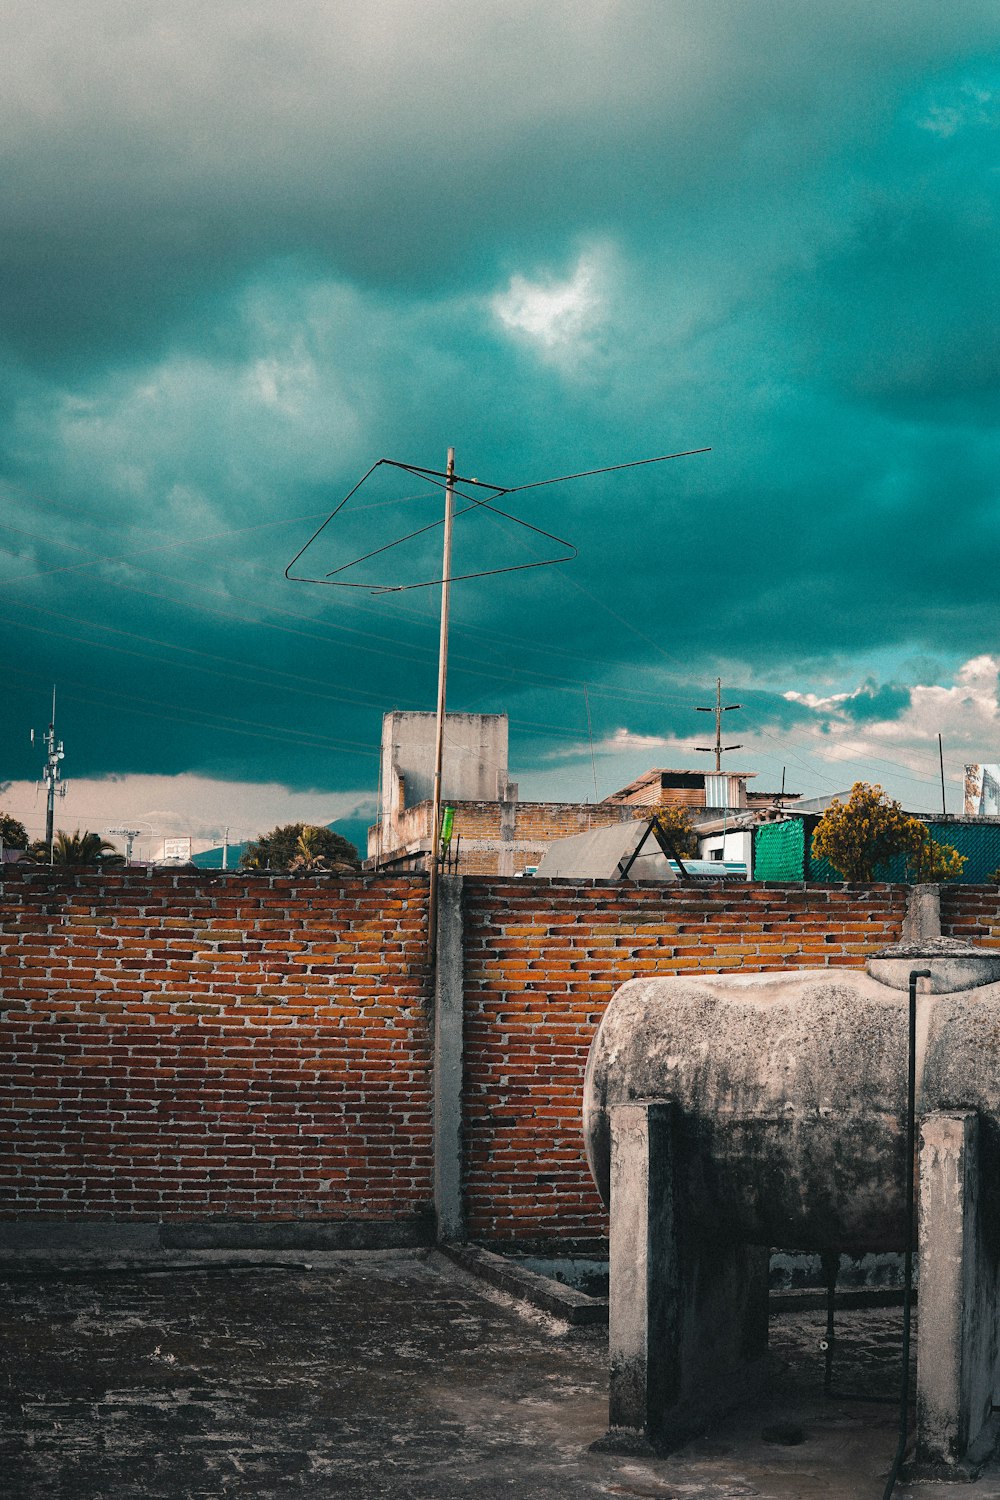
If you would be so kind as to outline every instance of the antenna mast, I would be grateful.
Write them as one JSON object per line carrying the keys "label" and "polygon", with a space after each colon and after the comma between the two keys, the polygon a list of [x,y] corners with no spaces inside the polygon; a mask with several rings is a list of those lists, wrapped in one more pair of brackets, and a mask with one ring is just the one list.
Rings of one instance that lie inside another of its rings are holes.
{"label": "antenna mast", "polygon": [[447,458],[444,518],[443,558],[441,589],[440,635],[434,777],[433,786],[431,842],[429,868],[428,951],[432,963],[436,952],[436,938],[438,897],[444,727],[446,710],[446,690],[454,495],[455,449],[449,447]]}
{"label": "antenna mast", "polygon": [[141,830],[122,826],[109,829],[109,832],[113,835],[124,837],[126,840],[126,853],[125,860],[126,866],[131,866],[132,862],[132,853],[134,840],[141,832]]}

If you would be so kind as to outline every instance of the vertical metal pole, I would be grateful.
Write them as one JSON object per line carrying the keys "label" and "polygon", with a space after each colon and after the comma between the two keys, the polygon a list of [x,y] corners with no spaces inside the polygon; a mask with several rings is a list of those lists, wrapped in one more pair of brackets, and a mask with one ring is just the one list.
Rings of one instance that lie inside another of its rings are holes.
{"label": "vertical metal pole", "polygon": [[429,863],[428,955],[432,963],[435,957],[438,897],[440,820],[441,814],[443,750],[446,703],[446,689],[453,513],[453,482],[455,466],[455,449],[449,447],[447,461],[447,481],[445,491],[445,501],[437,708],[434,781],[433,786],[431,843]]}
{"label": "vertical metal pole", "polygon": [[915,1205],[914,1158],[916,1135],[916,1071],[917,979],[933,977],[929,970],[912,970],[909,975],[908,992],[907,1077],[905,1135],[906,1170],[905,1191],[906,1237],[904,1255],[903,1326],[899,1427],[897,1448],[881,1500],[890,1500],[907,1448],[909,1393],[909,1358],[911,1326],[913,1254]]}
{"label": "vertical metal pole", "polygon": [[715,768],[717,773],[721,772],[721,716],[722,712],[721,699],[721,679],[717,679],[717,697],[715,714],[716,724],[715,759]]}
{"label": "vertical metal pole", "polygon": [[54,821],[55,777],[57,766],[55,758],[55,736],[56,688],[54,684],[52,699],[52,714],[46,743],[48,752],[46,770],[47,792],[46,831],[45,837],[50,865],[54,863]]}
{"label": "vertical metal pole", "polygon": [[942,805],[942,814],[946,815],[947,811],[946,807],[945,784],[943,757],[943,746],[941,733],[938,733],[940,774]]}

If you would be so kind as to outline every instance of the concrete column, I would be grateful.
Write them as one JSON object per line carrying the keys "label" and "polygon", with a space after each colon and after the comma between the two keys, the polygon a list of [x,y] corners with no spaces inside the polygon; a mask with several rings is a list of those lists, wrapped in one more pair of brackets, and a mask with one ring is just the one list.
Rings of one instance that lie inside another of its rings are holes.
{"label": "concrete column", "polygon": [[644,1101],[611,1106],[609,1355],[610,1359],[609,1433],[594,1446],[602,1451],[633,1452],[665,1451],[682,1442],[716,1415],[744,1399],[767,1347],[767,1248],[730,1242],[703,1213],[700,1228],[694,1224],[684,1184],[686,1177],[678,1111],[671,1101]]}
{"label": "concrete column", "polygon": [[919,1156],[919,1296],[917,1386],[917,1450],[912,1476],[963,1479],[971,1478],[987,1457],[996,1437],[992,1409],[994,1383],[998,1373],[996,1247],[989,1243],[982,1208],[982,1144],[978,1114],[963,1112],[928,1114],[921,1125]]}
{"label": "concrete column", "polygon": [[453,1242],[465,1239],[462,1181],[462,1136],[464,969],[462,897],[463,877],[443,874],[439,881],[436,954],[434,984],[433,1059],[434,1199],[438,1240]]}
{"label": "concrete column", "polygon": [[619,1451],[647,1450],[658,1436],[666,1406],[676,1398],[678,1383],[676,1326],[673,1318],[680,1295],[674,1209],[674,1106],[668,1102],[613,1105],[611,1112],[611,1133],[609,1341],[610,1376],[608,1437],[602,1446]]}
{"label": "concrete column", "polygon": [[909,944],[941,938],[940,896],[941,890],[940,884],[922,883],[910,887],[907,892],[906,911],[903,921],[900,941]]}

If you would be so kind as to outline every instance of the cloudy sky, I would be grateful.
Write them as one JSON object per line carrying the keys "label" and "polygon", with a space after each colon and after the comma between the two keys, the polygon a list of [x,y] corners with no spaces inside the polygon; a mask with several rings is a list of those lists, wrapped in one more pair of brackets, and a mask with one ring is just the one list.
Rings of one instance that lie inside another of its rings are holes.
{"label": "cloudy sky", "polygon": [[[651,765],[699,765],[717,676],[723,679],[733,766],[814,795],[876,778],[913,808],[940,806],[936,734],[943,734],[951,811],[966,759],[1000,760],[998,569],[1000,22],[994,0],[365,0],[48,0],[4,0],[0,117],[4,233],[0,246],[0,611],[5,668],[0,807],[42,824],[33,786],[53,681],[70,788],[58,821],[68,827],[143,821],[153,831],[246,835],[281,819],[365,816],[374,797],[382,711],[434,707],[437,633],[433,588],[388,595],[285,581],[284,565],[378,457],[439,469],[454,444],[459,474],[504,486],[681,450],[712,452],[508,497],[515,516],[574,544],[574,561],[455,584],[449,706],[511,715],[511,768],[527,797],[601,797]],[[318,578],[440,516],[439,489],[381,467],[301,561]],[[547,539],[479,507],[456,523],[456,572],[510,566],[554,555]],[[337,576],[373,586],[435,576],[439,529]]]}

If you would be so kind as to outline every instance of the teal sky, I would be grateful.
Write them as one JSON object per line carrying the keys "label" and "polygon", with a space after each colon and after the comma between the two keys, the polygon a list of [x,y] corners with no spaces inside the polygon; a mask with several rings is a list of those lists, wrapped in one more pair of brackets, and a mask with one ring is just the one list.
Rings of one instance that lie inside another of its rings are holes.
{"label": "teal sky", "polygon": [[[570,2],[235,0],[51,0],[43,9],[4,5],[0,305],[0,619],[6,667],[0,770],[11,808],[41,767],[27,730],[44,726],[55,680],[68,774],[81,786],[121,777],[122,816],[150,811],[149,777],[184,777],[317,795],[317,819],[348,814],[374,796],[382,711],[434,707],[438,601],[432,589],[386,597],[285,582],[283,566],[377,457],[439,468],[453,443],[461,473],[505,485],[687,448],[712,453],[516,497],[519,516],[574,542],[574,562],[455,585],[450,707],[510,713],[513,773],[529,796],[601,796],[650,765],[698,765],[716,676],[723,677],[740,768],[813,794],[876,778],[914,807],[939,805],[936,733],[943,733],[950,789],[966,759],[1000,760],[998,554],[1000,26],[995,0],[576,0]],[[382,470],[309,554],[325,571],[439,514],[440,492]],[[456,572],[545,556],[530,533],[478,513],[456,526]],[[387,555],[383,581],[411,581],[436,572],[438,535]],[[66,821],[94,821],[85,796]]]}

